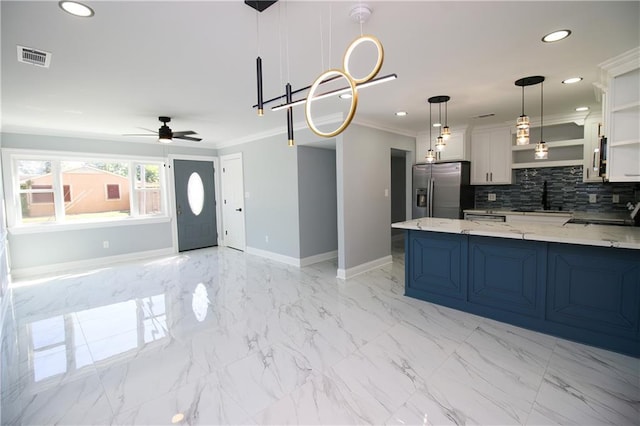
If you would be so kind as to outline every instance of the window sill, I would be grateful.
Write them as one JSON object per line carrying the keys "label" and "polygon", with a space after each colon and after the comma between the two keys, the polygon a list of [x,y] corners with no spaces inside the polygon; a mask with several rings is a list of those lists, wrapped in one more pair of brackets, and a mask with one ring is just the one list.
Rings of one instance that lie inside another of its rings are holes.
{"label": "window sill", "polygon": [[161,223],[166,223],[171,221],[171,217],[167,216],[158,216],[156,217],[147,217],[129,218],[116,220],[88,221],[83,222],[53,223],[48,223],[24,225],[13,226],[8,229],[9,233],[13,235],[66,231],[103,228],[112,227],[128,226],[143,225]]}

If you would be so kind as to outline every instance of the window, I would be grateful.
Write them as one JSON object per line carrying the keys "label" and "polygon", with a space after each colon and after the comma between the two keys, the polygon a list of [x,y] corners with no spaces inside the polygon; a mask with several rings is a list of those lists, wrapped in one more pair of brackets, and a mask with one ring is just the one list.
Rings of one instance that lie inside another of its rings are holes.
{"label": "window", "polygon": [[165,169],[163,163],[158,161],[116,160],[104,158],[68,160],[49,155],[38,158],[28,155],[13,154],[11,158],[13,163],[13,191],[17,191],[16,205],[11,225],[51,222],[59,223],[98,220],[115,220],[133,217],[159,216],[166,215],[165,198]]}
{"label": "window", "polygon": [[[52,203],[54,202],[52,189],[54,188],[50,185],[32,185],[31,189],[46,189],[52,192],[34,193],[32,194],[31,203]],[[70,185],[63,185],[64,199],[65,202],[70,202],[71,200]]]}
{"label": "window", "polygon": [[107,184],[106,187],[107,196],[107,200],[119,200],[120,198],[120,188],[119,184]]}

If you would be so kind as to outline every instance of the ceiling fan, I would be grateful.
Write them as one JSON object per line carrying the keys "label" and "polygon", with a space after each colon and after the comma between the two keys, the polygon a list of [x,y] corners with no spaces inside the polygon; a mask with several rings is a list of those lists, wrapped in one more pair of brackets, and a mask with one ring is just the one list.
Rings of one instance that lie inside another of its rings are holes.
{"label": "ceiling fan", "polygon": [[173,139],[180,139],[199,142],[203,139],[200,138],[188,136],[196,134],[196,132],[191,130],[173,132],[166,124],[171,121],[171,117],[161,116],[157,118],[164,124],[159,128],[157,133],[152,130],[148,129],[143,129],[154,133],[150,134],[126,134],[122,136],[157,136],[160,143],[171,143]]}

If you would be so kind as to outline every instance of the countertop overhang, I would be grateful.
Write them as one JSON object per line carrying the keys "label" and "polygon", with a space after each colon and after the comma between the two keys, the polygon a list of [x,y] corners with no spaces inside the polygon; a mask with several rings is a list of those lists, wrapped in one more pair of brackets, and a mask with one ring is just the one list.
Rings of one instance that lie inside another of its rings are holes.
{"label": "countertop overhang", "polygon": [[564,225],[528,223],[489,222],[439,218],[421,218],[392,224],[392,228],[435,232],[452,233],[525,240],[551,242],[607,247],[633,249],[640,250],[640,228],[636,227],[565,223]]}

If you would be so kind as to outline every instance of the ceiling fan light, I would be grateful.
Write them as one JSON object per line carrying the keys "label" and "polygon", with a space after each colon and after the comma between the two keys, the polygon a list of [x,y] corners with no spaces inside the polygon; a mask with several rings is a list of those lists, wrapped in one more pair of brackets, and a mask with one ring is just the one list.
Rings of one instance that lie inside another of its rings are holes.
{"label": "ceiling fan light", "polygon": [[159,143],[166,144],[172,143],[172,139],[171,138],[161,137],[158,140]]}

